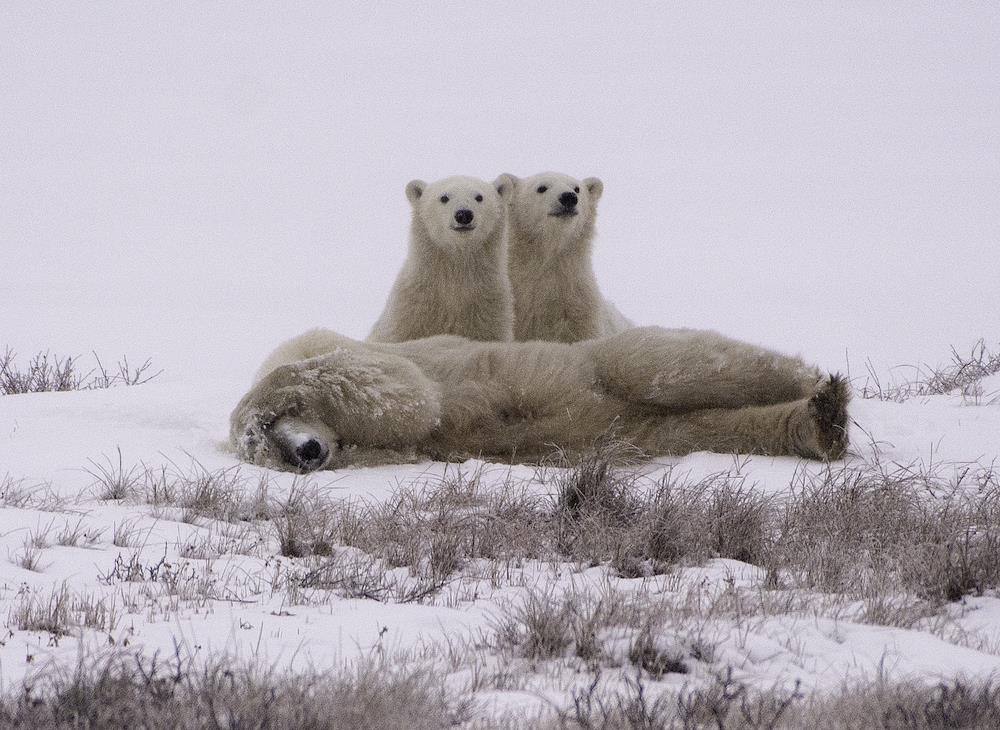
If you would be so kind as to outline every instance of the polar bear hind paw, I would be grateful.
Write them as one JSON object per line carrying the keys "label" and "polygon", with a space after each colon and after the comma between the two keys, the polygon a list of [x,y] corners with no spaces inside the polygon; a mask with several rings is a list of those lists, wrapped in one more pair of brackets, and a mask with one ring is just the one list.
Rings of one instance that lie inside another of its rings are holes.
{"label": "polar bear hind paw", "polygon": [[832,374],[820,383],[808,403],[808,411],[815,428],[815,437],[821,456],[827,460],[837,460],[845,454],[849,442],[847,429],[848,423],[847,407],[851,397],[851,390],[847,379],[839,374]]}

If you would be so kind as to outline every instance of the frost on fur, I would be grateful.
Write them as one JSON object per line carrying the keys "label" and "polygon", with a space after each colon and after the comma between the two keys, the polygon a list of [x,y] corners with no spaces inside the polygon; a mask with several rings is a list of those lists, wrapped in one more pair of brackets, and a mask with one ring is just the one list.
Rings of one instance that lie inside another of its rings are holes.
{"label": "frost on fur", "polygon": [[576,344],[546,342],[484,343],[446,335],[399,343],[356,342],[331,332],[315,330],[284,345],[268,359],[264,374],[233,412],[231,438],[241,458],[266,466],[303,471],[350,464],[391,462],[419,456],[449,460],[480,456],[524,463],[543,461],[557,447],[568,453],[584,452],[599,435],[613,428],[623,439],[648,455],[681,454],[702,450],[800,456],[816,459],[840,458],[846,448],[848,385],[837,375],[818,384],[818,372],[801,361],[708,332],[649,327]]}

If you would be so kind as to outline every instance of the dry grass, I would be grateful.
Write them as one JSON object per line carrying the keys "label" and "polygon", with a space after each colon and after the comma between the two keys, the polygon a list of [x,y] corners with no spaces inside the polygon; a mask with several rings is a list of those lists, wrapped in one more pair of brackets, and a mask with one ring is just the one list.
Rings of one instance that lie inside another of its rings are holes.
{"label": "dry grass", "polygon": [[[738,462],[728,471],[693,480],[670,470],[655,480],[643,477],[611,442],[570,468],[541,473],[553,493],[540,495],[523,484],[457,468],[436,481],[398,487],[388,500],[374,503],[343,499],[307,480],[295,480],[285,500],[268,497],[268,482],[227,470],[140,467],[132,498],[154,502],[154,509],[179,510],[209,522],[186,532],[178,559],[134,553],[120,558],[100,576],[103,584],[158,605],[206,604],[232,593],[232,586],[212,572],[210,561],[237,548],[282,556],[267,561],[267,581],[290,605],[328,603],[335,595],[401,603],[462,602],[484,590],[525,585],[527,575],[540,586],[504,603],[482,645],[493,654],[526,664],[550,662],[588,672],[634,673],[644,681],[685,673],[704,678],[724,641],[735,641],[771,616],[820,615],[943,632],[943,604],[1000,586],[1000,480],[989,466],[887,465],[876,460],[837,467],[803,469],[782,499],[766,498],[746,479]],[[647,726],[692,727],[719,710],[720,697],[690,693],[661,701],[661,695],[609,694],[606,687],[561,719],[570,726],[595,727]],[[763,699],[745,689],[725,709],[724,727],[778,727],[811,705],[778,692]],[[719,556],[758,566],[747,578],[706,580],[676,568],[701,564]],[[58,601],[25,612],[24,625],[70,627]],[[566,586],[566,576],[591,565],[605,568],[586,572],[578,589]],[[69,543],[82,541],[79,523],[56,532]],[[118,459],[108,469],[113,478],[130,470]],[[37,554],[43,529],[25,542]],[[675,715],[681,699],[690,704],[690,714]],[[135,530],[123,521],[114,532]]]}
{"label": "dry grass", "polygon": [[732,470],[714,474],[694,482],[670,470],[654,484],[646,483],[629,466],[633,455],[628,445],[612,440],[597,444],[594,451],[584,456],[577,466],[555,477],[558,496],[553,518],[558,534],[558,543],[563,557],[593,565],[609,562],[622,577],[640,577],[669,571],[673,565],[705,562],[707,558],[722,557],[760,565],[768,543],[774,510],[771,502],[745,481],[738,462]]}
{"label": "dry grass", "polygon": [[549,594],[530,590],[521,602],[508,608],[499,618],[494,619],[493,629],[495,634],[498,648],[512,649],[517,653],[532,659],[549,659],[564,656],[573,644],[574,634],[571,623],[576,608],[571,601],[561,600]]}
{"label": "dry grass", "polygon": [[509,481],[484,487],[481,472],[467,473],[459,468],[439,480],[418,486],[398,489],[389,499],[378,505],[345,503],[334,521],[340,542],[378,556],[394,567],[405,567],[439,576],[446,576],[460,569],[470,561],[480,559],[496,562],[501,567],[551,555],[551,529],[541,523],[551,521],[548,500],[531,495],[524,486]]}
{"label": "dry grass", "polygon": [[413,574],[391,568],[379,559],[359,551],[348,550],[306,565],[303,570],[292,570],[284,577],[291,604],[311,603],[310,594],[317,592],[325,594],[331,590],[346,598],[361,598],[383,602],[406,603],[421,603],[431,598],[449,582],[449,578],[423,574]]}
{"label": "dry grass", "polygon": [[633,677],[627,677],[625,690],[610,691],[600,685],[598,676],[587,688],[574,692],[572,705],[558,713],[558,719],[549,727],[615,730],[626,728],[692,730],[699,728],[757,730],[793,727],[812,728],[808,725],[788,724],[795,702],[804,699],[796,690],[782,691],[777,689],[764,693],[753,693],[744,685],[734,681],[730,671],[724,672],[705,685],[674,692],[657,692],[650,687],[641,668]]}
{"label": "dry grass", "polygon": [[8,507],[20,509],[31,509],[41,511],[57,512],[64,510],[67,500],[54,491],[51,484],[47,482],[32,484],[23,479],[15,479],[6,473],[0,480],[0,507]]}
{"label": "dry grass", "polygon": [[263,556],[267,547],[266,538],[260,526],[255,523],[212,523],[206,528],[200,528],[185,539],[177,542],[176,547],[179,556],[183,558],[205,560],[213,559],[225,555],[242,555]]}
{"label": "dry grass", "polygon": [[133,465],[125,469],[123,457],[120,447],[117,450],[117,460],[107,456],[101,461],[89,460],[91,467],[84,469],[93,479],[92,487],[95,491],[98,499],[107,500],[123,500],[136,494],[143,483],[145,472],[139,465]]}
{"label": "dry grass", "polygon": [[881,677],[862,685],[848,685],[827,694],[804,694],[798,686],[756,690],[736,680],[730,670],[721,671],[707,681],[674,689],[651,681],[655,675],[638,665],[625,675],[625,684],[604,682],[598,673],[590,684],[573,692],[569,704],[527,714],[510,711],[502,718],[477,717],[474,694],[448,684],[447,679],[424,668],[396,664],[377,655],[360,661],[353,669],[329,673],[280,673],[223,658],[197,663],[175,651],[172,656],[147,658],[121,652],[81,658],[74,669],[63,670],[51,665],[0,700],[0,724],[11,729],[50,730],[66,728],[274,728],[278,730],[359,728],[371,730],[402,727],[425,730],[457,726],[483,728],[644,729],[795,730],[937,730],[945,728],[992,729],[1000,725],[1000,688],[995,683],[958,680],[929,685],[913,682],[893,683]]}
{"label": "dry grass", "polygon": [[43,550],[51,545],[49,538],[55,524],[52,520],[44,527],[39,526],[36,530],[29,531],[28,539],[33,546],[39,550]]}
{"label": "dry grass", "polygon": [[82,659],[74,671],[61,672],[53,668],[6,697],[0,706],[0,723],[4,728],[39,730],[62,728],[188,728],[192,730],[222,728],[330,729],[353,728],[373,730],[404,727],[416,730],[450,727],[465,719],[469,710],[467,701],[446,690],[438,679],[419,669],[400,669],[378,661],[365,662],[350,672],[275,675],[261,668],[220,660],[201,666],[176,654],[166,661],[118,653],[101,658]]}
{"label": "dry grass", "polygon": [[[804,695],[792,689],[752,690],[724,673],[708,684],[699,680],[713,670],[719,642],[740,639],[711,632],[712,622],[748,632],[770,615],[823,615],[828,597],[838,617],[912,627],[949,601],[1000,586],[1000,482],[991,467],[944,465],[885,465],[878,461],[799,472],[787,498],[767,499],[743,476],[739,462],[729,471],[694,480],[670,471],[655,481],[640,476],[610,443],[572,468],[547,473],[555,493],[541,496],[510,480],[494,486],[480,473],[457,470],[434,482],[401,487],[386,501],[372,504],[340,498],[308,481],[296,480],[285,500],[268,499],[266,484],[231,471],[143,469],[136,497],[213,518],[179,546],[180,560],[131,554],[100,576],[103,584],[158,600],[213,601],[227,589],[203,562],[229,551],[237,541],[281,551],[274,583],[294,605],[325,602],[333,595],[403,603],[433,601],[455,582],[517,584],[526,564],[559,566],[558,574],[593,565],[609,566],[597,591],[590,570],[577,589],[562,578],[544,580],[502,605],[479,649],[525,666],[548,662],[594,674],[595,683],[555,717],[536,722],[561,727],[795,728],[802,727],[993,727],[1000,701],[993,685],[945,684],[934,690],[879,681],[825,698]],[[62,636],[82,626],[113,625],[115,612],[94,598],[88,612],[63,591],[48,600],[25,598],[9,618],[10,625]],[[183,668],[185,702],[254,708],[258,691],[295,691],[302,678],[263,676],[245,698],[237,690],[239,672],[231,669],[225,694],[218,694],[211,673]],[[687,580],[677,566],[696,565],[714,557],[728,557],[760,567],[748,582]],[[340,676],[342,698],[363,697],[374,719],[384,708]],[[64,684],[101,698],[104,689],[90,676]],[[314,709],[310,704],[294,722],[275,714],[269,727],[327,727],[323,724],[294,725]],[[141,704],[144,689],[116,676],[124,695]],[[659,682],[672,674],[694,678],[681,692]],[[34,707],[52,714],[56,695],[46,689]],[[62,530],[71,544],[82,540],[79,522]],[[629,686],[596,682],[611,670]],[[27,710],[12,698],[6,707],[7,719]],[[106,720],[86,697],[79,711]],[[153,717],[120,716],[156,727]],[[672,575],[648,581],[630,581],[666,571]],[[36,550],[43,529],[25,542]]]}
{"label": "dry grass", "polygon": [[803,475],[790,501],[785,505],[766,563],[773,581],[868,599],[904,594],[938,603],[953,600],[1000,585],[1000,483],[992,468],[977,467],[955,470],[944,467],[887,467],[877,462],[860,469],[848,467],[826,470],[818,476]]}
{"label": "dry grass", "polygon": [[0,395],[19,394],[41,392],[81,390],[86,376],[79,372],[75,358],[54,356],[47,352],[36,354],[29,362],[25,369],[20,369],[15,362],[16,354],[8,347],[0,357]]}
{"label": "dry grass", "polygon": [[126,355],[111,367],[106,367],[95,352],[93,356],[97,364],[96,370],[91,372],[91,377],[87,385],[87,389],[104,389],[122,385],[127,386],[141,385],[159,376],[163,371],[151,372],[152,364],[150,359],[148,358],[136,366],[131,365]]}
{"label": "dry grass", "polygon": [[331,555],[337,540],[335,518],[342,514],[337,505],[329,500],[312,482],[295,479],[285,500],[275,502],[270,512],[278,540],[279,552],[282,556],[296,558],[311,555]]}
{"label": "dry grass", "polygon": [[[386,572],[405,567],[409,577],[442,587],[457,576],[488,578],[495,584],[507,582],[530,560],[591,566],[608,565],[619,578],[640,578],[672,571],[675,567],[700,564],[711,558],[730,558],[764,568],[771,588],[829,593],[865,602],[868,621],[895,614],[894,624],[921,617],[910,610],[921,604],[935,606],[1000,586],[1000,482],[990,467],[902,466],[872,462],[799,473],[787,499],[768,498],[746,481],[738,463],[732,470],[693,481],[670,471],[655,482],[643,481],[609,451],[586,457],[576,468],[559,472],[553,480],[557,494],[541,497],[510,481],[486,489],[478,475],[456,471],[437,482],[398,489],[388,500],[375,504],[339,499],[299,481],[286,500],[269,508],[282,556],[332,562],[327,570],[340,577],[314,581],[313,585],[345,586],[363,563],[366,585],[375,572],[393,584]],[[340,552],[344,545],[355,549],[348,569]],[[383,599],[396,593],[382,586],[369,591]]]}
{"label": "dry grass", "polygon": [[[541,473],[555,493],[539,495],[522,482],[483,480],[483,474],[457,468],[436,481],[398,488],[387,500],[376,503],[339,499],[310,480],[295,480],[285,500],[272,499],[267,477],[247,476],[238,467],[210,470],[192,458],[189,467],[127,465],[120,453],[93,469],[98,497],[146,501],[160,517],[168,512],[190,523],[209,522],[180,547],[184,558],[211,559],[230,552],[267,554],[273,536],[280,556],[307,561],[284,575],[284,584],[302,600],[304,591],[329,591],[384,600],[423,600],[458,578],[487,579],[495,586],[517,580],[527,561],[609,566],[619,578],[642,578],[718,558],[731,558],[766,569],[769,587],[836,594],[864,602],[864,620],[910,626],[928,614],[927,608],[1000,586],[1000,482],[990,467],[941,465],[888,466],[875,461],[799,472],[786,499],[768,498],[747,481],[739,461],[729,470],[695,480],[670,470],[653,482],[632,467],[635,451],[609,437],[570,467]],[[137,536],[133,522],[117,523],[112,542],[121,547],[135,547]],[[15,505],[29,502],[31,492],[7,479],[4,492]],[[38,544],[19,561],[38,568]],[[60,541],[78,541],[71,530]]]}
{"label": "dry grass", "polygon": [[495,573],[510,575],[516,565],[529,558],[553,554],[542,541],[551,539],[550,531],[539,529],[536,520],[549,519],[540,500],[509,484],[494,489],[482,488],[479,473],[469,475],[460,470],[434,483],[398,489],[387,501],[375,504],[351,500],[338,500],[309,481],[295,481],[286,500],[273,502],[270,512],[279,550],[284,557],[305,559],[301,566],[288,572],[283,582],[289,589],[292,603],[308,600],[307,593],[332,590],[342,595],[385,601],[414,602],[428,601],[472,561],[482,559]]}
{"label": "dry grass", "polygon": [[959,392],[967,401],[977,404],[984,402],[995,403],[1000,395],[985,393],[979,383],[986,377],[1000,372],[1000,351],[995,351],[986,345],[985,340],[978,340],[967,355],[961,354],[953,347],[951,351],[951,361],[943,366],[933,367],[926,365],[900,367],[895,369],[910,372],[902,381],[892,377],[885,381],[876,372],[870,361],[866,364],[867,372],[866,381],[854,390],[864,398],[873,398],[885,401],[902,402],[910,398]]}
{"label": "dry grass", "polygon": [[121,583],[160,583],[166,587],[166,592],[171,595],[191,592],[186,587],[201,580],[199,573],[190,563],[184,560],[176,561],[168,560],[166,553],[158,559],[144,559],[139,552],[134,552],[126,559],[121,554],[117,555],[114,564],[107,572],[97,574],[100,582],[109,586]]}
{"label": "dry grass", "polygon": [[200,517],[234,523],[266,519],[270,516],[268,495],[269,481],[267,475],[248,477],[239,465],[211,470],[189,455],[189,464],[185,466],[171,460],[169,464],[150,467],[142,463],[126,464],[121,450],[117,449],[115,458],[106,456],[100,461],[90,460],[90,466],[86,470],[92,477],[92,489],[99,499],[137,501],[152,505],[154,516],[161,517],[169,510],[175,508],[180,511],[181,522],[195,523]]}
{"label": "dry grass", "polygon": [[675,593],[649,590],[624,591],[607,582],[596,589],[574,586],[560,591],[552,586],[528,589],[520,599],[503,603],[500,612],[492,618],[489,632],[480,643],[502,657],[520,657],[532,660],[568,660],[576,671],[583,669],[599,674],[603,668],[631,667],[660,680],[665,674],[687,674],[695,663],[712,661],[716,648],[698,634],[697,623],[704,620],[703,616],[693,617],[684,610],[682,597]]}
{"label": "dry grass", "polygon": [[41,557],[43,546],[39,546],[30,532],[23,541],[21,551],[10,556],[10,561],[23,569],[35,572],[42,572]]}
{"label": "dry grass", "polygon": [[713,681],[701,686],[687,687],[677,692],[656,692],[641,673],[628,680],[625,690],[609,691],[596,680],[587,688],[576,692],[571,706],[560,711],[556,720],[538,724],[546,727],[616,730],[624,728],[694,730],[700,728],[727,730],[940,730],[947,728],[971,730],[990,730],[1000,726],[1000,686],[993,682],[969,682],[958,680],[929,685],[912,682],[893,683],[881,678],[863,685],[847,686],[828,694],[803,694],[798,687],[787,689],[754,690],[735,680],[730,670],[716,674]]}
{"label": "dry grass", "polygon": [[337,546],[352,546],[391,569],[405,567],[411,573],[441,584],[476,561],[491,563],[493,576],[510,575],[528,560],[549,560],[594,565],[611,562],[628,577],[668,570],[672,564],[698,562],[717,556],[762,562],[769,517],[765,501],[735,475],[718,475],[692,486],[669,476],[647,489],[620,458],[619,445],[611,443],[581,460],[575,468],[558,472],[554,483],[558,493],[553,497],[540,496],[511,481],[484,488],[481,474],[457,470],[438,481],[397,489],[390,498],[377,504],[335,499],[302,483],[294,486],[288,498],[271,509],[281,554],[288,557],[329,556]]}
{"label": "dry grass", "polygon": [[7,395],[46,392],[101,389],[124,385],[128,386],[146,383],[159,375],[163,371],[151,372],[151,361],[147,359],[138,366],[130,365],[126,357],[111,368],[106,367],[94,352],[95,366],[85,371],[81,369],[79,357],[60,357],[47,352],[36,354],[23,369],[16,363],[16,354],[8,347],[0,356],[0,395]]}
{"label": "dry grass", "polygon": [[128,520],[124,520],[114,524],[112,532],[113,532],[112,544],[117,547],[127,548],[134,547],[139,545],[142,534],[141,530],[136,527],[139,518]]}
{"label": "dry grass", "polygon": [[189,457],[189,464],[185,467],[173,462],[168,466],[145,470],[143,492],[144,500],[157,507],[170,506],[181,508],[185,521],[192,522],[198,517],[233,523],[267,519],[270,515],[268,494],[269,481],[266,475],[251,477],[244,474],[240,466],[211,470],[193,457]]}
{"label": "dry grass", "polygon": [[296,483],[286,501],[276,504],[272,512],[281,554],[291,557],[332,555],[335,546],[350,546],[384,563],[387,569],[406,568],[413,574],[440,583],[474,559],[496,561],[499,570],[528,558],[549,555],[552,551],[542,542],[552,536],[537,524],[538,520],[549,519],[540,499],[532,497],[522,489],[508,484],[492,488],[482,488],[479,474],[469,475],[460,470],[437,482],[399,489],[386,501],[374,504],[350,500],[331,500],[329,495],[306,483]]}
{"label": "dry grass", "polygon": [[113,631],[120,617],[113,600],[96,594],[75,594],[64,584],[53,589],[47,599],[24,587],[19,594],[19,602],[10,610],[7,625],[20,630],[47,633],[55,637],[70,635],[83,627],[101,631]]}
{"label": "dry grass", "polygon": [[94,547],[100,540],[104,533],[104,529],[95,528],[84,525],[84,518],[80,516],[75,523],[65,522],[62,529],[57,533],[56,540],[57,544],[61,546],[72,547]]}
{"label": "dry grass", "polygon": [[565,557],[595,564],[609,562],[622,577],[637,577],[668,571],[672,565],[699,563],[710,557],[730,558],[767,568],[772,586],[824,591],[869,600],[882,596],[906,595],[937,604],[1000,586],[1000,478],[991,467],[934,465],[888,466],[876,461],[827,469],[818,473],[800,471],[789,498],[780,501],[762,496],[736,469],[692,482],[668,473],[648,490],[637,489],[632,475],[617,476],[613,468],[587,483],[587,499],[581,499],[575,472],[570,472],[556,511],[560,546]]}

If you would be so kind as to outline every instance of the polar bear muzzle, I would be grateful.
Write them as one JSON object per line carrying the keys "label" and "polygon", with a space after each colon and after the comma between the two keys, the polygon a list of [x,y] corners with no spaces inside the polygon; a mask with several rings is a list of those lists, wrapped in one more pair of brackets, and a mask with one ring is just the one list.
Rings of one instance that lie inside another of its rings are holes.
{"label": "polar bear muzzle", "polygon": [[341,439],[334,437],[329,439],[330,434],[319,434],[316,428],[292,418],[281,418],[274,424],[271,434],[281,454],[283,462],[297,471],[310,472],[324,468],[331,460],[332,450],[340,451]]}

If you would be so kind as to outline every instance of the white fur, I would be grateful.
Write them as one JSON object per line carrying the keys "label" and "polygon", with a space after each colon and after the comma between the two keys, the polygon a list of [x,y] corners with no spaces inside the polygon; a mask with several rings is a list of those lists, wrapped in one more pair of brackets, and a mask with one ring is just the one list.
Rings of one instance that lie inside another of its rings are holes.
{"label": "white fur", "polygon": [[[603,192],[603,183],[597,178],[576,179],[564,174],[548,172],[521,179],[505,174],[514,184],[514,193],[510,200],[508,238],[510,278],[514,297],[514,338],[519,341],[542,340],[573,342],[616,333],[634,326],[601,294],[593,271],[591,259],[597,204]],[[566,193],[572,193],[578,197],[575,215],[568,215],[559,198]]]}
{"label": "white fur", "polygon": [[306,470],[320,467],[295,461],[295,449],[309,437],[320,441],[332,452],[323,467],[394,462],[416,458],[461,459],[473,456],[537,462],[559,445],[569,452],[583,452],[609,429],[651,455],[708,450],[770,454],[796,454],[813,458],[838,458],[846,446],[847,383],[837,377],[821,383],[820,372],[799,360],[708,332],[636,327],[620,334],[571,344],[550,342],[476,342],[456,336],[439,336],[399,343],[358,342],[329,331],[313,330],[281,346],[262,366],[258,380],[232,413],[230,438],[242,459],[273,468]]}
{"label": "white fur", "polygon": [[[502,196],[509,195],[512,187],[501,180],[492,184],[476,178],[457,176],[430,184],[414,179],[405,188],[413,210],[408,256],[390,294],[385,309],[368,337],[369,341],[398,342],[440,334],[455,334],[477,340],[511,340],[513,332],[513,303],[508,276],[505,231],[507,206]],[[465,226],[455,218],[458,211],[468,211],[474,218]]]}

